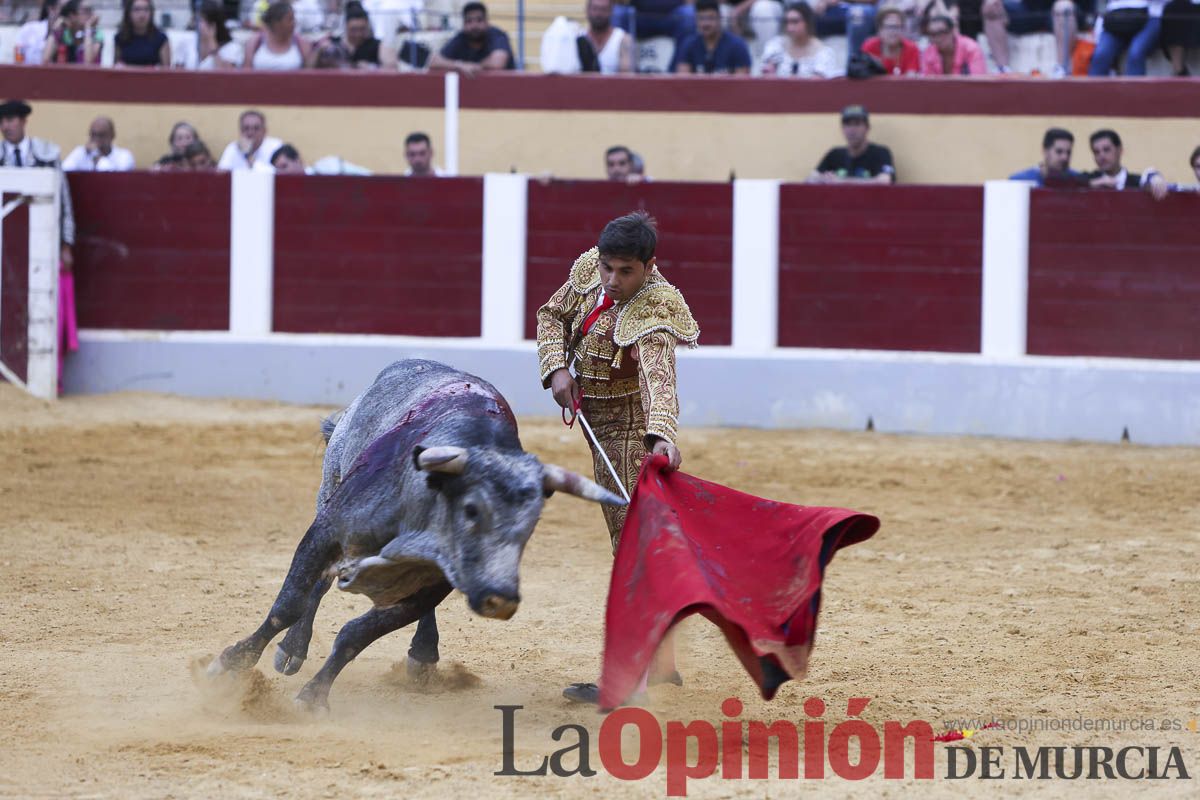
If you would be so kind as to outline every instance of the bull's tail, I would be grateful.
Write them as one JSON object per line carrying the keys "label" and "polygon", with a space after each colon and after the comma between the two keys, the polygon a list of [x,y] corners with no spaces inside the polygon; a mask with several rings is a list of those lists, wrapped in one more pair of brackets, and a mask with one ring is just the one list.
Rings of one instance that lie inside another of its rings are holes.
{"label": "bull's tail", "polygon": [[321,434],[327,445],[337,425],[345,414],[345,410],[343,409],[332,414],[322,420],[321,427]]}

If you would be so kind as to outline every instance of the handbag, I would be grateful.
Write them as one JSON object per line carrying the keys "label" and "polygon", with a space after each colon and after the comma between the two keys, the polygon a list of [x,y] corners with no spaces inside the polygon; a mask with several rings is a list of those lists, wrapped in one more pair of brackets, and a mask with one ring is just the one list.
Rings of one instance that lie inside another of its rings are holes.
{"label": "handbag", "polygon": [[887,74],[887,70],[881,60],[868,53],[858,52],[850,57],[847,64],[847,77],[853,79],[864,79]]}

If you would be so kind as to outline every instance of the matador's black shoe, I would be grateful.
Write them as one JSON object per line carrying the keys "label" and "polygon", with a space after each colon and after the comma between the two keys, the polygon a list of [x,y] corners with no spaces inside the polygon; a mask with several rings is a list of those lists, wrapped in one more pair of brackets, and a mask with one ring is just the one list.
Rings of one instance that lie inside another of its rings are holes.
{"label": "matador's black shoe", "polygon": [[[594,683],[573,683],[563,690],[563,697],[572,702],[584,704],[599,705],[599,687]],[[644,705],[649,701],[645,692],[632,695],[624,705]]]}

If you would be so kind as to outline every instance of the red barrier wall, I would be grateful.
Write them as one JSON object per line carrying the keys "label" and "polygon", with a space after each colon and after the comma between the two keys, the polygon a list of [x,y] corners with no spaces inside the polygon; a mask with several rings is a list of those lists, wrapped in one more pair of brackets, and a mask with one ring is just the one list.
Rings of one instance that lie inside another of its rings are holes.
{"label": "red barrier wall", "polygon": [[80,327],[179,330],[226,330],[229,324],[230,177],[224,173],[205,174],[132,172],[128,173],[75,173],[69,176],[76,221],[76,270],[77,313]]}
{"label": "red barrier wall", "polygon": [[1028,353],[1046,355],[1079,355],[1200,360],[1200,195],[1172,195],[1160,203],[1141,192],[1063,192],[1035,190],[1031,197]]}
{"label": "red barrier wall", "polygon": [[[1122,117],[1196,117],[1198,82],[1166,78],[1118,78],[1061,83],[1015,76],[926,78],[881,76],[870,81],[825,80],[819,81],[765,80],[749,76],[551,75],[508,72],[486,74],[460,84],[460,99],[463,109],[661,111],[775,114],[837,112],[851,99],[877,113],[1084,116],[1108,116],[1118,109]],[[119,70],[55,66],[0,66],[0,85],[14,87],[7,95],[39,100],[117,101],[209,104],[440,108],[443,104],[443,77],[435,74],[394,74],[316,70],[278,72],[228,71],[216,82],[203,72],[133,68]]]}
{"label": "red barrier wall", "polygon": [[[28,281],[28,207],[22,206],[15,209],[3,219],[2,251],[0,255],[0,359],[23,381],[27,379]],[[15,195],[5,194],[0,197],[0,205],[14,199]]]}
{"label": "red barrier wall", "polygon": [[779,346],[963,352],[979,352],[980,326],[983,191],[978,187],[915,187],[786,185],[781,188],[780,210]]}
{"label": "red barrier wall", "polygon": [[557,181],[546,184],[530,181],[528,193],[527,271],[526,282],[526,337],[536,338],[536,311],[567,278],[570,267],[580,253],[594,246],[604,225],[613,218],[642,208],[657,218],[659,233],[657,261],[665,277],[681,290],[700,325],[702,345],[727,345],[731,343],[732,293],[732,184],[696,184],[657,182],[632,185],[594,181]]}
{"label": "red barrier wall", "polygon": [[431,179],[277,176],[275,207],[274,331],[392,334],[423,336],[480,336],[481,329],[482,178]]}

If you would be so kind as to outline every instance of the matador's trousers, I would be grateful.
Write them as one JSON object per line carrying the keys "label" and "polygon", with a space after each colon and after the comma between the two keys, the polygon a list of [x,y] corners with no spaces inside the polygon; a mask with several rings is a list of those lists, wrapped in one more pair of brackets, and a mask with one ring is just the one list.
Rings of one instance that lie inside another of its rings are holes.
{"label": "matador's trousers", "polygon": [[[646,424],[640,393],[624,397],[609,399],[583,398],[581,409],[596,436],[597,442],[588,441],[593,455],[595,479],[602,486],[617,495],[621,494],[596,448],[601,447],[612,463],[628,494],[632,496],[646,452],[644,443]],[[609,533],[614,555],[626,517],[627,506],[601,505]]]}

